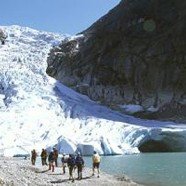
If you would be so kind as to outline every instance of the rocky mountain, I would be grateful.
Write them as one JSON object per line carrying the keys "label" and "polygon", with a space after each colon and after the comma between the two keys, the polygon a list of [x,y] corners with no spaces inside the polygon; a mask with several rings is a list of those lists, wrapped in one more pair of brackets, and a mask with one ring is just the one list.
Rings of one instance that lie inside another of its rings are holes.
{"label": "rocky mountain", "polygon": [[179,122],[186,122],[186,52],[185,54],[186,47],[185,40],[186,42],[186,15],[185,10],[186,6],[186,2],[181,0],[122,0],[118,5],[86,30],[82,32],[80,36],[64,40],[59,46],[52,49],[49,54],[47,62],[48,64],[47,73],[51,76],[59,80],[66,85],[73,88],[81,93],[88,95],[92,99],[98,101],[122,112],[127,112],[127,105],[136,105],[141,108],[134,115],[144,118],[167,120],[173,120]]}

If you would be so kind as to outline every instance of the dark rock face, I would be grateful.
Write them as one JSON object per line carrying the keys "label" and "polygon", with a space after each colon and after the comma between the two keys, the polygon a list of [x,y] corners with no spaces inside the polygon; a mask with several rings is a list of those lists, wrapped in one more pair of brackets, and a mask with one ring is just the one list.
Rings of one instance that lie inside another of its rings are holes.
{"label": "dark rock face", "polygon": [[160,139],[154,139],[150,138],[146,140],[140,144],[139,144],[138,148],[140,152],[184,152],[186,151],[185,136],[184,138],[185,132],[183,132],[183,134],[174,133],[170,132],[162,132],[160,136]]}
{"label": "dark rock face", "polygon": [[[85,37],[80,37],[73,40],[65,41],[58,47],[52,49],[49,55],[47,73],[67,85],[84,94],[88,95],[91,99],[99,101],[116,109],[118,104],[138,104],[143,106],[144,112],[137,114],[138,117],[157,119],[174,120],[182,122],[186,122],[186,41],[186,15],[185,11],[186,7],[186,2],[181,0],[122,0],[120,4],[82,33]],[[158,108],[154,114],[147,111],[149,107]]]}
{"label": "dark rock face", "polygon": [[147,142],[143,144],[138,148],[140,152],[173,152],[171,148],[166,144],[161,141],[150,140],[148,141]]}

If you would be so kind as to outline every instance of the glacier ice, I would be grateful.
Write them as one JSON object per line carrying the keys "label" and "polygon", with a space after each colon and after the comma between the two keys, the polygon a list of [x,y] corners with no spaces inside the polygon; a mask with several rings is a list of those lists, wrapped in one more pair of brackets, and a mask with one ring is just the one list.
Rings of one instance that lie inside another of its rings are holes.
{"label": "glacier ice", "polygon": [[46,58],[51,47],[57,45],[68,36],[40,31],[25,27],[15,26],[2,26],[1,28],[7,33],[8,37],[5,45],[0,45],[0,155],[11,156],[22,153],[29,153],[33,148],[40,152],[42,148],[51,149],[54,145],[59,149],[60,153],[72,153],[78,150],[87,155],[92,153],[93,149],[97,150],[100,154],[118,154],[139,153],[138,147],[151,139],[159,141],[164,140],[170,145],[172,139],[173,145],[179,146],[181,150],[186,150],[184,143],[186,134],[184,125],[180,125],[170,122],[161,122],[137,119],[111,110],[94,102],[84,95],[81,95],[48,76],[45,71],[47,67]]}

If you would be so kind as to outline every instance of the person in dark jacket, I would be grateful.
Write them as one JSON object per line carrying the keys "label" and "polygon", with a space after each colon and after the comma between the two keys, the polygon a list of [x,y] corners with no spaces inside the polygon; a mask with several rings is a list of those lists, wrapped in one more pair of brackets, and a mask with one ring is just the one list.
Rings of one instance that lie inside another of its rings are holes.
{"label": "person in dark jacket", "polygon": [[47,151],[44,149],[42,149],[41,156],[42,166],[47,165],[46,158],[47,160]]}
{"label": "person in dark jacket", "polygon": [[3,30],[1,28],[0,30],[0,40],[2,45],[6,44],[5,43],[5,39],[6,41],[7,36]]}
{"label": "person in dark jacket", "polygon": [[67,158],[64,153],[61,159],[63,172],[64,175],[66,171],[65,170],[67,166]]}
{"label": "person in dark jacket", "polygon": [[73,171],[75,167],[76,163],[75,161],[75,157],[71,154],[70,154],[68,159],[67,162],[69,170],[69,180],[73,179],[72,180],[74,183]]}
{"label": "person in dark jacket", "polygon": [[78,175],[78,179],[82,179],[82,172],[84,165],[84,161],[80,153],[78,152],[76,159],[76,163]]}
{"label": "person in dark jacket", "polygon": [[34,148],[31,152],[31,159],[32,165],[35,165],[37,154]]}
{"label": "person in dark jacket", "polygon": [[54,164],[55,158],[54,157],[54,153],[55,152],[51,151],[48,157],[49,166],[49,170],[53,169],[52,170],[53,173],[54,171]]}
{"label": "person in dark jacket", "polygon": [[56,168],[58,165],[58,150],[55,148],[53,148],[54,156],[54,160]]}

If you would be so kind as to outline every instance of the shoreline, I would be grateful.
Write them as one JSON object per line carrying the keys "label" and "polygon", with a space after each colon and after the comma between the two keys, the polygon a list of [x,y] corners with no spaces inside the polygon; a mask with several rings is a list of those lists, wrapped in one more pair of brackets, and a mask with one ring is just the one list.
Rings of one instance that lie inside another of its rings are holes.
{"label": "shoreline", "polygon": [[97,185],[130,186],[139,186],[139,184],[135,183],[132,181],[126,176],[119,177],[107,174],[108,173],[101,172],[100,174],[100,178],[95,177],[97,176],[92,176],[92,170],[86,166],[83,170],[83,179],[81,180],[77,180],[77,170],[75,170],[74,177],[75,177],[75,181],[73,183],[70,179],[69,181],[68,169],[66,169],[66,174],[62,174],[62,167],[55,167],[54,173],[48,170],[48,166],[32,166],[30,160],[26,160],[18,158],[14,158],[0,157],[0,185],[13,186],[20,186],[24,185],[35,186],[49,186],[72,185],[88,185],[92,186]]}

